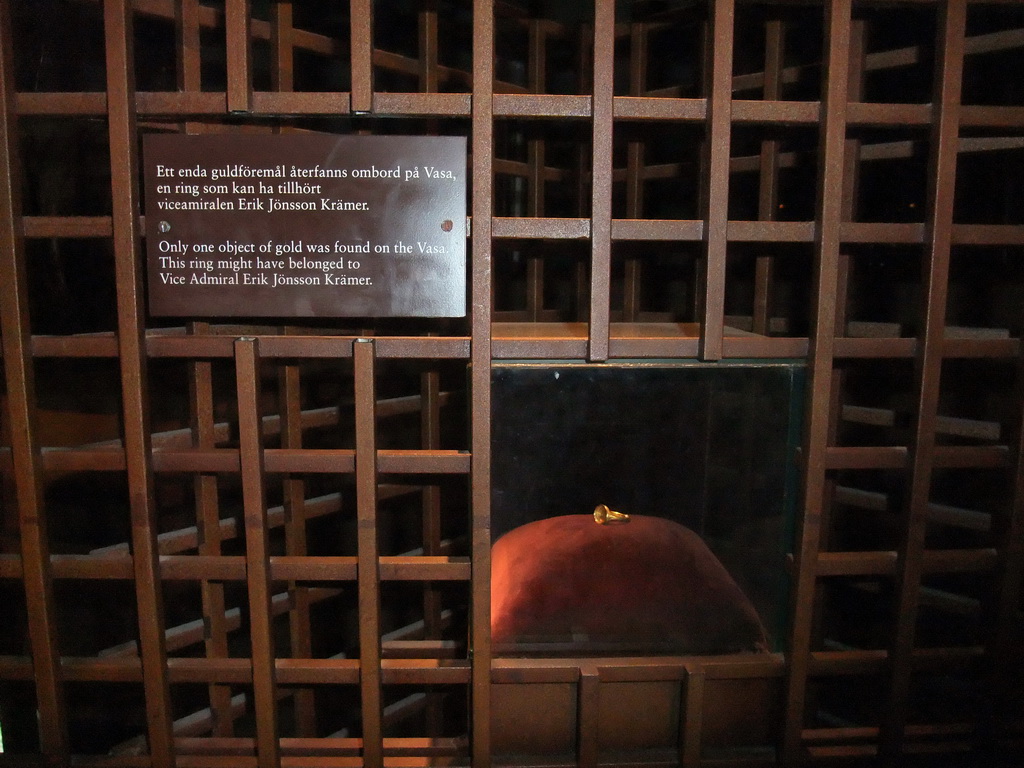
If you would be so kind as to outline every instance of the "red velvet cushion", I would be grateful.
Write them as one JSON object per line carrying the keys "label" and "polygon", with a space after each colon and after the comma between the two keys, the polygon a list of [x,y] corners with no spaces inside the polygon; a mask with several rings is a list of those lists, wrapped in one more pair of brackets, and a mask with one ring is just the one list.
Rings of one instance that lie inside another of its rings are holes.
{"label": "red velvet cushion", "polygon": [[543,643],[570,644],[582,650],[664,651],[683,654],[726,653],[766,649],[765,633],[755,608],[698,534],[670,520],[634,515],[628,524],[598,526],[591,515],[570,515],[535,521],[508,532],[492,546],[491,604],[492,638],[497,652],[543,651]]}

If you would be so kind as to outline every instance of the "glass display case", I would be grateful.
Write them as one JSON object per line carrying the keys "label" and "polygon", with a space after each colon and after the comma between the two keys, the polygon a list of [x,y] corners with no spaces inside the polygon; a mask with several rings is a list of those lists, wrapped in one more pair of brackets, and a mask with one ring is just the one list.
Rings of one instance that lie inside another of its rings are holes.
{"label": "glass display case", "polygon": [[665,653],[700,654],[779,649],[786,611],[785,557],[790,548],[796,475],[793,464],[800,431],[805,365],[788,361],[711,363],[646,361],[605,364],[508,362],[493,366],[492,627],[496,652],[507,654]]}

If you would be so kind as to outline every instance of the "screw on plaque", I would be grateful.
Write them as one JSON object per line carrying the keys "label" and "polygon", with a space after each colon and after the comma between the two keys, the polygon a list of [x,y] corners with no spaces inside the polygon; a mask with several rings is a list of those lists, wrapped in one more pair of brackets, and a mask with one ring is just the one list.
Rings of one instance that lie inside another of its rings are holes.
{"label": "screw on plaque", "polygon": [[165,233],[170,231],[171,227],[169,223],[165,221],[161,221],[158,225],[158,228],[161,233]]}
{"label": "screw on plaque", "polygon": [[453,222],[450,220],[446,220],[442,222],[441,227],[444,232],[450,232],[453,228]]}

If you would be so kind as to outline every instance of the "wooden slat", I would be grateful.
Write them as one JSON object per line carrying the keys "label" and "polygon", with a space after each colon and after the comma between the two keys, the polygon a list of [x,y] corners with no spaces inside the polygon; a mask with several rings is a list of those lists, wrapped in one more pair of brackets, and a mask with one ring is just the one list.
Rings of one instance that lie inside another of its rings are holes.
{"label": "wooden slat", "polygon": [[[281,444],[284,449],[301,449],[303,425],[301,376],[299,365],[287,365],[282,367],[278,377],[281,396]],[[305,481],[301,477],[287,476],[282,479],[283,502],[285,521],[285,542],[286,554],[291,557],[301,557],[307,554],[307,522]],[[308,588],[291,581],[288,586],[292,605],[289,615],[289,634],[291,655],[298,658],[309,658],[313,656],[311,622],[311,594]],[[295,713],[297,732],[300,736],[310,737],[316,735],[316,717],[315,700],[311,689],[302,689],[295,692]],[[281,5],[278,11],[277,20],[281,35],[290,35],[291,7]],[[290,53],[282,52],[286,63],[291,64]]]}
{"label": "wooden slat", "polygon": [[54,237],[71,238],[89,238],[110,237],[112,233],[112,222],[110,216],[33,216],[23,218],[24,236],[28,238],[50,238]]}
{"label": "wooden slat", "polygon": [[495,50],[494,8],[490,0],[473,0],[473,111],[471,119],[472,183],[471,302],[473,308],[471,322],[472,338],[470,384],[471,475],[470,503],[472,576],[471,599],[470,643],[473,650],[470,700],[473,716],[471,722],[471,760],[473,765],[485,768],[491,763],[491,705],[490,574],[491,524],[490,505],[491,481],[491,382],[492,248],[494,191],[493,184],[493,91]]}
{"label": "wooden slat", "polygon": [[22,579],[39,719],[39,749],[50,763],[67,762],[70,747],[66,703],[58,665],[58,640],[50,561],[44,491],[41,480],[38,442],[33,423],[36,395],[31,347],[30,300],[24,241],[21,235],[22,198],[18,125],[14,110],[15,67],[9,3],[0,3],[0,287],[0,335],[8,414],[0,413],[0,421],[9,424],[12,476],[9,480],[6,467],[2,468],[3,481],[13,483],[7,494],[0,491],[0,503],[12,498],[18,509],[0,515],[17,521],[22,565],[15,577]]}
{"label": "wooden slat", "polygon": [[369,768],[380,768],[383,764],[383,740],[381,674],[380,573],[377,520],[377,492],[378,474],[376,440],[375,353],[373,340],[359,340],[354,343],[355,395],[357,525],[359,638],[363,755],[364,764]]}
{"label": "wooden slat", "polygon": [[174,764],[171,704],[166,666],[163,601],[156,544],[157,528],[149,422],[147,363],[144,346],[145,325],[142,288],[138,133],[136,127],[134,81],[134,35],[131,6],[126,0],[104,0],[104,21],[114,257],[117,284],[118,352],[122,388],[123,430],[133,544],[133,558],[149,744],[153,768],[172,768]]}
{"label": "wooden slat", "polygon": [[251,39],[251,7],[250,0],[226,0],[225,13],[227,80],[226,103],[227,110],[232,113],[249,113],[253,106],[253,73]]}
{"label": "wooden slat", "polygon": [[514,218],[502,217],[493,219],[493,238],[516,238],[533,239],[537,238],[552,239],[587,239],[591,233],[591,222],[587,219],[553,218],[540,217],[534,218]]}
{"label": "wooden slat", "polygon": [[680,741],[680,765],[684,768],[693,768],[701,765],[701,744],[704,721],[704,710],[706,674],[701,666],[688,668],[683,695],[683,704],[681,708]]}
{"label": "wooden slat", "polygon": [[706,118],[707,102],[704,98],[695,99],[624,96],[618,96],[613,100],[614,117],[621,119],[650,121],[655,120],[668,120],[684,122],[700,122]]}
{"label": "wooden slat", "polygon": [[[527,181],[526,214],[532,219],[544,217],[546,198],[546,182],[552,170],[546,167],[546,143],[541,137],[533,137],[528,140],[525,176]],[[528,26],[528,46],[527,77],[529,89],[532,93],[539,94],[545,90],[547,75],[547,28],[539,19],[531,19]],[[531,252],[528,257],[526,269],[527,290],[526,301],[526,313],[530,320],[537,321],[544,315],[544,259],[540,249]],[[492,101],[492,109],[499,110],[495,97]],[[585,223],[589,236],[589,222]],[[590,104],[587,99],[588,117]]]}
{"label": "wooden slat", "polygon": [[698,242],[703,238],[705,225],[702,220],[639,220],[615,219],[612,223],[612,235],[614,240],[673,240]]}
{"label": "wooden slat", "polygon": [[174,11],[177,44],[176,67],[176,78],[179,91],[201,91],[201,64],[200,5],[198,0],[182,0],[175,4]]}
{"label": "wooden slat", "polygon": [[813,620],[814,592],[825,488],[825,474],[831,403],[836,312],[834,300],[839,282],[839,254],[846,125],[846,110],[851,49],[851,6],[849,0],[838,0],[826,6],[826,49],[828,53],[819,144],[821,150],[816,209],[816,232],[811,345],[808,364],[810,392],[805,420],[804,461],[803,517],[796,550],[796,568],[790,631],[791,664],[786,687],[786,709],[781,756],[784,763],[796,763],[799,759],[805,707],[808,667]]}
{"label": "wooden slat", "polygon": [[847,105],[846,112],[848,124],[852,126],[926,126],[930,124],[932,119],[932,109],[930,104],[891,104],[871,102],[852,102]]}
{"label": "wooden slat", "polygon": [[[217,426],[214,422],[214,401],[211,362],[197,361],[190,364],[189,397],[193,445],[198,448],[212,448],[217,442]],[[215,474],[203,473],[196,476],[193,484],[196,504],[197,533],[202,532],[196,543],[202,556],[215,557],[221,553],[222,529],[216,478]],[[200,592],[204,618],[208,631],[205,640],[205,651],[208,658],[225,658],[229,655],[227,626],[225,616],[224,583],[205,579],[201,585]],[[230,688],[212,684],[209,689],[211,710],[215,714],[214,723],[214,736],[233,736],[232,698]],[[206,324],[198,323],[191,326],[190,331],[200,333],[209,330]],[[194,14],[198,11],[194,3],[190,13]]]}
{"label": "wooden slat", "polygon": [[592,146],[591,174],[592,180],[590,230],[591,244],[589,326],[588,341],[588,359],[595,362],[607,359],[608,355],[611,290],[611,222],[612,200],[614,67],[614,4],[595,0],[595,12],[593,49]]}
{"label": "wooden slat", "polygon": [[811,101],[786,101],[771,98],[766,95],[765,99],[756,101],[734,100],[732,120],[736,123],[748,123],[798,125],[804,124],[811,125],[817,124],[820,119],[820,103]]}
{"label": "wooden slat", "polygon": [[371,112],[374,108],[373,80],[373,4],[370,0],[350,0],[350,66],[352,86],[351,103],[351,111],[358,114]]}
{"label": "wooden slat", "polygon": [[600,709],[600,676],[598,670],[590,665],[581,667],[577,688],[577,765],[581,768],[597,768],[599,759]]}
{"label": "wooden slat", "polygon": [[956,173],[960,99],[963,69],[966,7],[959,3],[945,3],[940,14],[942,52],[935,76],[934,121],[931,137],[932,148],[930,187],[931,206],[927,214],[928,264],[922,338],[917,349],[918,391],[917,411],[910,455],[910,487],[904,519],[905,527],[896,582],[897,591],[895,625],[891,649],[892,675],[889,703],[882,725],[880,752],[888,761],[895,761],[900,752],[908,716],[911,673],[909,661],[913,651],[919,605],[929,505],[936,454],[935,450],[942,364],[942,345],[945,334]]}
{"label": "wooden slat", "polygon": [[244,513],[249,618],[258,764],[260,768],[277,768],[280,764],[280,747],[278,733],[277,705],[271,580],[265,488],[265,471],[261,410],[260,349],[258,339],[243,337],[235,341],[236,359],[236,385],[238,404],[239,435]]}
{"label": "wooden slat", "polygon": [[[759,157],[759,177],[758,216],[761,221],[774,221],[777,215],[778,207],[780,164],[780,142],[775,138],[762,140]],[[778,100],[782,91],[782,74],[784,61],[785,25],[782,20],[769,20],[765,27],[765,62],[764,75],[765,79],[763,95],[766,100]],[[770,329],[775,260],[771,255],[759,254],[755,263],[754,300],[752,311],[752,331],[766,336]]]}
{"label": "wooden slat", "polygon": [[291,3],[278,3],[271,7],[270,42],[272,54],[271,77],[271,86],[275,91],[284,92],[290,92],[294,90],[294,52],[295,46],[293,20],[293,8]]}
{"label": "wooden slat", "polygon": [[[420,386],[422,407],[420,414],[420,444],[423,449],[434,450],[439,448],[441,441],[441,406],[440,373],[436,370],[429,370],[420,375]],[[423,488],[421,504],[422,521],[421,525],[423,554],[428,557],[442,556],[443,546],[441,488],[435,484]],[[443,627],[443,597],[437,584],[424,584],[423,599],[424,630],[426,638],[440,638]],[[471,567],[467,561],[467,579],[470,574]]]}
{"label": "wooden slat", "polygon": [[471,112],[471,100],[469,94],[459,93],[432,93],[424,94],[384,93],[378,92],[373,95],[373,113],[379,116],[389,115],[400,116],[441,116],[445,117],[462,116],[469,116]]}
{"label": "wooden slat", "polygon": [[419,49],[418,61],[419,69],[419,90],[425,92],[437,92],[439,88],[440,75],[438,58],[439,50],[439,28],[438,13],[435,8],[430,7],[420,11],[418,15]]}
{"label": "wooden slat", "polygon": [[733,0],[715,0],[712,6],[709,34],[710,47],[708,52],[710,73],[707,85],[708,102],[703,183],[707,186],[702,195],[704,206],[701,217],[705,220],[704,237],[704,258],[701,264],[701,281],[698,289],[703,312],[700,337],[699,354],[702,360],[713,361],[721,359],[723,351],[725,284],[728,236],[729,165],[731,141],[733,44],[735,7]]}
{"label": "wooden slat", "polygon": [[493,108],[495,117],[505,117],[588,118],[592,116],[591,100],[588,96],[575,95],[526,94],[494,94],[493,99]]}
{"label": "wooden slat", "polygon": [[[626,200],[626,217],[633,219],[643,218],[644,202],[644,169],[646,149],[644,143],[636,138],[627,143],[627,156],[625,172]],[[640,96],[646,90],[648,50],[647,24],[630,23],[630,96]],[[643,263],[631,252],[625,261],[624,270],[622,319],[627,322],[636,320],[641,312]]]}

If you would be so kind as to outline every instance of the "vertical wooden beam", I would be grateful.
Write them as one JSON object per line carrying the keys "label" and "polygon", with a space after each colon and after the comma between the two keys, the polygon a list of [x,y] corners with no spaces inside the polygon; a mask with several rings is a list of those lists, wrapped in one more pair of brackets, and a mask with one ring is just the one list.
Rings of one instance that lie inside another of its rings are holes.
{"label": "vertical wooden beam", "polygon": [[682,708],[682,722],[680,730],[680,765],[684,768],[696,768],[701,765],[701,741],[703,729],[705,689],[705,671],[702,664],[695,664],[687,667]]}
{"label": "vertical wooden beam", "polygon": [[277,715],[277,695],[267,515],[265,495],[265,478],[261,404],[260,352],[258,339],[248,337],[235,340],[236,387],[238,406],[239,439],[246,554],[246,572],[249,602],[249,615],[254,704],[256,717],[256,749],[259,768],[279,768],[280,762]]}
{"label": "vertical wooden beam", "polygon": [[[577,50],[577,70],[579,74],[579,93],[592,93],[594,76],[594,30],[592,26],[583,25]],[[591,161],[591,153],[581,141],[576,149],[575,185],[576,189],[576,215],[583,218],[589,214],[588,205],[590,190],[587,183],[591,177],[588,167]],[[575,319],[579,321],[588,321],[590,310],[590,281],[587,260],[581,257],[575,265],[573,284],[574,289]]]}
{"label": "vertical wooden beam", "polygon": [[118,343],[122,394],[124,443],[132,527],[132,546],[149,743],[153,768],[171,768],[174,764],[171,709],[168,682],[163,603],[158,561],[156,508],[154,495],[149,418],[147,362],[145,351],[138,165],[139,153],[135,109],[133,27],[129,0],[104,0],[104,16],[114,258],[117,287]]}
{"label": "vertical wooden beam", "polygon": [[[536,137],[528,142],[527,210],[526,215],[532,217],[543,217],[545,208],[545,169],[547,160],[544,140]],[[546,63],[547,31],[542,19],[531,19],[528,24],[529,45],[528,52],[528,80],[531,93],[544,93],[546,78]],[[544,293],[544,259],[540,254],[544,243],[538,242],[530,245],[527,260],[526,295],[528,321],[539,322],[543,313]]]}
{"label": "vertical wooden beam", "polygon": [[[645,146],[641,139],[628,142],[626,172],[626,217],[632,219],[643,218]],[[636,97],[643,96],[646,89],[648,46],[648,29],[646,23],[634,22],[630,24],[630,95]],[[623,322],[638,321],[641,308],[642,260],[632,254],[625,262],[623,297]]]}
{"label": "vertical wooden beam", "polygon": [[201,45],[199,15],[199,0],[180,0],[175,6],[175,21],[178,46],[178,54],[176,58],[177,82],[179,89],[185,91],[199,91],[201,87]]}
{"label": "vertical wooden beam", "polygon": [[[848,138],[845,143],[843,179],[842,218],[843,222],[854,221],[859,177],[861,140]],[[863,96],[864,78],[864,56],[865,26],[863,20],[854,20],[851,25],[850,60],[848,71],[848,101],[859,102]],[[844,336],[847,323],[851,257],[841,250],[838,259],[835,304],[835,332],[837,336]],[[846,374],[842,367],[833,368],[829,413],[828,445],[836,445],[842,420],[843,388]],[[834,478],[826,478],[821,520],[822,534],[820,545],[825,551],[830,548],[831,520],[836,484]],[[823,607],[823,594],[820,589],[815,591],[816,613]],[[816,619],[816,637],[820,628]]]}
{"label": "vertical wooden beam", "polygon": [[593,55],[591,195],[591,261],[588,360],[601,361],[608,359],[610,340],[611,237],[613,162],[614,43],[615,39],[615,3],[604,0],[595,0]]}
{"label": "vertical wooden beam", "polygon": [[[435,369],[423,372],[420,377],[421,407],[421,447],[425,450],[436,450],[441,448],[441,407],[440,373]],[[424,556],[438,556],[442,551],[441,489],[437,484],[423,486],[421,506],[422,545]],[[424,582],[422,603],[425,639],[441,639],[443,630],[443,594],[436,582]],[[439,736],[443,730],[443,711],[441,697],[427,694],[427,736]]]}
{"label": "vertical wooden beam", "polygon": [[280,92],[290,92],[294,90],[294,49],[293,4],[291,0],[280,0],[271,6],[272,15],[271,32],[272,61],[271,74],[271,85],[274,90]]}
{"label": "vertical wooden beam", "polygon": [[251,11],[250,0],[226,0],[225,13],[227,64],[227,89],[226,98],[228,111],[234,113],[246,113],[252,111],[253,73],[251,39]]}
{"label": "vertical wooden beam", "polygon": [[[421,373],[421,447],[425,450],[435,450],[440,448],[440,375],[436,369]],[[422,533],[423,553],[427,556],[441,555],[441,509],[440,486],[427,484],[422,490]],[[423,613],[426,638],[440,638],[442,604],[440,591],[434,583],[424,583]]]}
{"label": "vertical wooden beam", "polygon": [[580,667],[577,688],[577,764],[578,768],[597,768],[599,763],[600,703],[600,678],[598,669],[590,665]]}
{"label": "vertical wooden beam", "polygon": [[350,110],[354,113],[370,113],[373,109],[373,77],[372,64],[373,42],[373,0],[350,0],[351,95]]}
{"label": "vertical wooden beam", "polygon": [[[207,360],[198,360],[190,363],[190,401],[193,447],[212,449],[216,444],[212,371],[212,364]],[[221,555],[221,531],[217,476],[213,474],[199,473],[194,480],[197,526],[200,533],[200,555],[212,557]],[[205,649],[207,658],[225,658],[229,656],[224,583],[204,579],[200,586],[204,620],[207,627]],[[215,736],[229,737],[234,733],[230,686],[210,683],[209,690],[211,710],[214,714],[213,731]],[[208,332],[209,323],[190,323],[189,332],[194,334]]]}
{"label": "vertical wooden beam", "polygon": [[[998,722],[998,717],[1010,713],[1017,704],[1021,683],[1020,672],[1007,674],[1007,670],[1020,669],[1019,622],[1022,589],[1024,585],[1024,410],[1020,410],[1014,430],[1013,449],[1010,464],[1012,483],[1012,493],[1005,522],[1001,525],[997,542],[1000,555],[996,572],[991,614],[992,629],[989,634],[989,659],[985,671],[987,689],[992,692],[994,703],[989,717],[996,713],[997,721],[986,724],[988,733],[998,738],[1006,724]],[[1024,348],[1018,355],[1016,401],[1018,409],[1024,409]]]}
{"label": "vertical wooden beam", "polygon": [[[844,222],[856,220],[859,190],[862,141],[856,138],[847,138],[845,144],[842,203],[842,218]],[[857,19],[852,22],[850,44],[850,62],[848,72],[848,102],[859,102],[863,100],[865,87],[866,43],[866,23],[862,20]],[[839,277],[836,299],[836,336],[845,336],[848,320],[848,293],[852,258],[845,252],[841,252],[839,258]],[[840,415],[838,409],[833,412],[832,439],[836,437]],[[836,392],[837,403],[842,394]]]}
{"label": "vertical wooden beam", "polygon": [[418,16],[419,32],[419,87],[421,92],[428,93],[437,93],[439,86],[439,23],[436,3],[430,2],[428,6],[420,11]]}
{"label": "vertical wooden beam", "polygon": [[707,154],[706,173],[703,182],[706,186],[704,221],[704,251],[702,299],[703,315],[698,355],[704,360],[717,360],[722,357],[724,324],[725,281],[728,244],[727,240],[732,91],[732,73],[735,9],[733,0],[715,0],[712,6],[711,29],[711,62],[707,95],[707,112],[705,149]]}
{"label": "vertical wooden beam", "polygon": [[822,511],[825,488],[825,456],[828,445],[836,317],[835,300],[839,278],[839,258],[846,121],[846,105],[848,100],[851,23],[851,0],[837,0],[826,5],[827,54],[820,134],[819,186],[817,190],[813,309],[809,361],[809,382],[803,453],[802,517],[796,547],[795,572],[792,599],[785,722],[783,733],[782,762],[787,765],[799,765],[804,759],[801,743],[812,631],[816,570],[821,537]]}
{"label": "vertical wooden beam", "polygon": [[[202,91],[201,58],[200,6],[199,0],[183,0],[175,5],[175,23],[177,50],[176,63],[176,81],[180,92],[198,92]],[[185,133],[195,133],[200,124],[185,119],[181,124],[181,130]]]}
{"label": "vertical wooden beam", "polygon": [[[759,158],[759,219],[765,221],[776,221],[778,212],[780,140],[774,138],[762,140]],[[782,72],[784,61],[785,33],[785,23],[777,18],[766,21],[765,42],[764,87],[763,96],[765,101],[776,101],[782,98]],[[755,264],[754,299],[752,329],[754,333],[768,335],[770,331],[771,308],[771,297],[774,280],[774,256],[763,254],[757,257]]]}
{"label": "vertical wooden beam", "polygon": [[[842,221],[851,221],[855,218],[860,166],[861,140],[848,138],[845,142],[843,178]],[[848,70],[848,102],[861,102],[864,90],[865,38],[865,21],[854,19],[851,24],[850,59]],[[835,336],[844,336],[847,325],[851,257],[841,250],[838,257],[835,297]],[[846,370],[841,364],[833,367],[829,411],[828,446],[838,445],[842,415]],[[834,476],[826,476],[821,511],[819,547],[827,552],[832,547],[832,520],[837,484]],[[824,610],[828,596],[829,581],[816,583],[813,595],[814,603],[812,611],[812,642],[821,642],[824,630]],[[808,707],[816,707],[816,701],[810,701]]]}
{"label": "vertical wooden beam", "polygon": [[280,764],[276,703],[275,655],[272,622],[272,592],[270,578],[268,530],[265,494],[265,474],[262,430],[260,356],[258,339],[242,338],[235,341],[236,383],[239,419],[239,445],[242,476],[243,506],[246,552],[246,570],[249,599],[249,619],[251,636],[254,700],[257,722],[257,757],[260,768],[276,768]]}
{"label": "vertical wooden beam", "polygon": [[910,476],[904,520],[904,534],[898,554],[896,611],[894,617],[896,629],[890,654],[892,676],[889,705],[882,723],[880,751],[889,765],[898,762],[907,718],[912,669],[911,658],[920,603],[920,590],[935,451],[936,422],[939,402],[952,231],[966,19],[966,3],[950,0],[942,5],[937,51],[941,51],[935,76],[928,211],[926,223],[927,249],[925,260],[927,279],[922,327],[923,335],[918,344],[916,361],[918,394],[917,411],[909,460]]}
{"label": "vertical wooden beam", "polygon": [[39,449],[34,428],[35,387],[31,343],[28,282],[22,226],[21,175],[15,96],[15,73],[9,0],[0,0],[0,337],[8,403],[13,474],[13,490],[20,530],[22,574],[39,721],[40,750],[54,764],[67,764],[69,749],[67,714],[61,677],[45,505],[39,460]]}
{"label": "vertical wooden beam", "polygon": [[383,764],[383,713],[381,683],[380,579],[377,519],[377,467],[375,369],[375,346],[372,340],[360,339],[354,342],[356,462],[358,589],[363,758],[364,768],[380,768]]}
{"label": "vertical wooden beam", "polygon": [[490,689],[491,659],[490,618],[491,480],[491,287],[493,188],[493,158],[494,9],[491,0],[473,0],[473,63],[474,67],[471,126],[472,164],[471,323],[471,353],[470,392],[472,400],[470,416],[472,465],[470,477],[471,529],[471,601],[470,648],[472,664],[471,703],[471,761],[474,768],[486,768],[491,765],[491,712]]}
{"label": "vertical wooden beam", "polygon": [[[709,185],[710,134],[704,136],[704,145],[698,156],[697,210],[704,221],[703,228],[707,229],[706,215],[709,209]],[[703,336],[703,319],[705,314],[707,275],[706,277],[706,259],[696,259],[693,265],[694,287],[692,295],[692,309],[694,321],[702,324],[701,335]],[[700,58],[705,64],[705,96],[711,89],[711,58],[713,54],[711,24],[710,20],[703,23],[700,41],[701,49]],[[705,119],[705,126],[709,125]]]}
{"label": "vertical wooden beam", "polygon": [[[281,430],[281,444],[284,449],[302,449],[302,401],[300,367],[294,364],[282,366],[279,375]],[[289,474],[283,478],[283,503],[285,518],[285,549],[287,555],[299,557],[308,555],[306,524],[306,491],[304,479]],[[312,658],[312,641],[310,623],[311,598],[309,588],[293,581],[287,585],[291,606],[289,610],[289,631],[292,658]],[[314,737],[316,733],[316,718],[314,694],[311,688],[296,689],[294,696],[296,730],[299,737]],[[284,334],[291,329],[285,328]]]}
{"label": "vertical wooden beam", "polygon": [[[177,63],[177,81],[180,91],[196,92],[201,91],[201,44],[198,0],[183,0],[174,7],[178,48]],[[212,375],[212,364],[207,360],[197,360],[189,364],[190,408],[193,446],[197,448],[213,448],[216,440]],[[201,472],[195,478],[193,485],[195,497],[197,525],[200,535],[200,555],[217,557],[222,551],[217,476]],[[204,644],[207,658],[225,658],[229,656],[224,583],[205,579],[199,584],[203,615],[207,628]],[[230,686],[210,683],[209,692],[213,736],[230,738],[234,733],[234,718]],[[189,334],[208,333],[210,323],[194,322],[188,325]],[[195,125],[186,122],[183,129],[189,133]]]}

